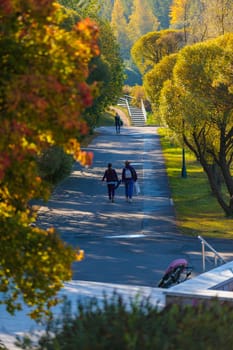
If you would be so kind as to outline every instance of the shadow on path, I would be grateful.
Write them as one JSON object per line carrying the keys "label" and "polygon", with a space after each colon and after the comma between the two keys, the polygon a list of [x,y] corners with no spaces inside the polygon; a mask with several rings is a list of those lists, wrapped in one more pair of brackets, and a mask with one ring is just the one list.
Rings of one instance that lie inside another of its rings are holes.
{"label": "shadow on path", "polygon": [[[176,226],[174,210],[171,199],[169,187],[158,135],[155,127],[123,127],[120,135],[115,135],[115,127],[102,127],[98,129],[99,135],[88,147],[94,154],[93,166],[87,169],[81,168],[79,164],[75,164],[72,174],[58,187],[47,205],[42,207],[39,216],[39,225],[46,227],[53,226],[58,229],[63,240],[75,247],[79,246],[84,249],[86,258],[82,262],[73,264],[73,279],[137,285],[154,286],[161,277],[170,261],[177,258],[186,258],[194,268],[194,275],[202,272],[201,246],[199,240],[195,237],[185,237],[179,234]],[[125,201],[123,184],[117,190],[115,203],[108,203],[106,184],[101,182],[103,174],[108,162],[113,163],[113,167],[117,170],[119,177],[125,160],[130,160],[134,165],[137,171],[142,194],[133,198],[133,204]],[[224,245],[227,255],[228,251]]]}

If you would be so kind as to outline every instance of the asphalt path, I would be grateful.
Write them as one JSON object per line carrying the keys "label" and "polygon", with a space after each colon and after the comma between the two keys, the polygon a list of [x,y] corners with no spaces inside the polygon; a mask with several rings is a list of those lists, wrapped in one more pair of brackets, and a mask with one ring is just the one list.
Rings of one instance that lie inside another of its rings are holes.
{"label": "asphalt path", "polygon": [[[185,258],[193,268],[192,276],[199,275],[202,271],[202,264],[201,243],[197,237],[190,237],[181,235],[176,226],[175,213],[171,196],[158,134],[156,127],[133,127],[127,126],[122,128],[121,134],[117,135],[114,127],[102,127],[98,129],[98,135],[86,150],[94,152],[94,160],[91,168],[82,168],[77,162],[74,166],[72,174],[58,186],[47,204],[41,206],[37,224],[45,228],[53,226],[59,231],[63,240],[75,247],[79,247],[85,251],[85,260],[73,264],[73,280],[123,284],[155,287],[170,262],[177,258]],[[108,201],[106,184],[101,181],[107,163],[111,162],[120,177],[125,160],[129,160],[137,170],[141,192],[139,196],[134,196],[132,203],[125,202],[124,185],[120,186],[117,190],[114,204]],[[213,239],[208,241],[223,257],[227,261],[232,260],[232,241]],[[215,266],[208,264],[209,269]]]}

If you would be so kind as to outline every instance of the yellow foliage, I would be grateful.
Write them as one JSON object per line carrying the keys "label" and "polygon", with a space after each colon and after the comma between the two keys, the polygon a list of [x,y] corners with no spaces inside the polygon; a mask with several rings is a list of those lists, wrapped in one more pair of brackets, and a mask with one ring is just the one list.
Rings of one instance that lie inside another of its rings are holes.
{"label": "yellow foliage", "polygon": [[170,23],[172,24],[176,24],[180,22],[184,22],[186,19],[186,15],[187,7],[189,0],[173,0],[172,4],[170,8],[170,19],[171,17]]}
{"label": "yellow foliage", "polygon": [[82,261],[84,259],[85,255],[84,250],[79,249],[75,256],[75,260],[78,261]]}

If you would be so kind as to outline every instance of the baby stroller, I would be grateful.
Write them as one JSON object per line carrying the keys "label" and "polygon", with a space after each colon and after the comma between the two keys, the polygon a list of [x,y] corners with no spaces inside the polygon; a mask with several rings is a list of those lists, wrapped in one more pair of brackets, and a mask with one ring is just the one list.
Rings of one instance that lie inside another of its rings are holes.
{"label": "baby stroller", "polygon": [[164,275],[158,284],[158,287],[163,288],[168,288],[175,284],[178,284],[187,280],[189,276],[190,276],[192,271],[192,267],[187,265],[189,264],[188,263],[186,259],[176,259],[171,262],[166,270]]}

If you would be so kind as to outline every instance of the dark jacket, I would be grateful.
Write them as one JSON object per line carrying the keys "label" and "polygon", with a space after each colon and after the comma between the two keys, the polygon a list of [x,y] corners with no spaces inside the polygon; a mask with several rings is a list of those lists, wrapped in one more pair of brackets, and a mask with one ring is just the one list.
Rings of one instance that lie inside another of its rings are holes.
{"label": "dark jacket", "polygon": [[119,115],[116,115],[115,118],[115,124],[116,126],[120,126],[121,124],[121,120]]}
{"label": "dark jacket", "polygon": [[106,179],[107,182],[116,182],[118,181],[118,177],[116,172],[115,169],[106,169],[103,177],[102,180],[103,182]]}
{"label": "dark jacket", "polygon": [[124,168],[123,167],[122,176],[122,181],[124,182],[128,180],[130,180],[126,178],[126,169],[129,169],[130,170],[133,181],[137,181],[137,175],[136,171],[133,167],[129,165],[130,166],[128,166]]}

